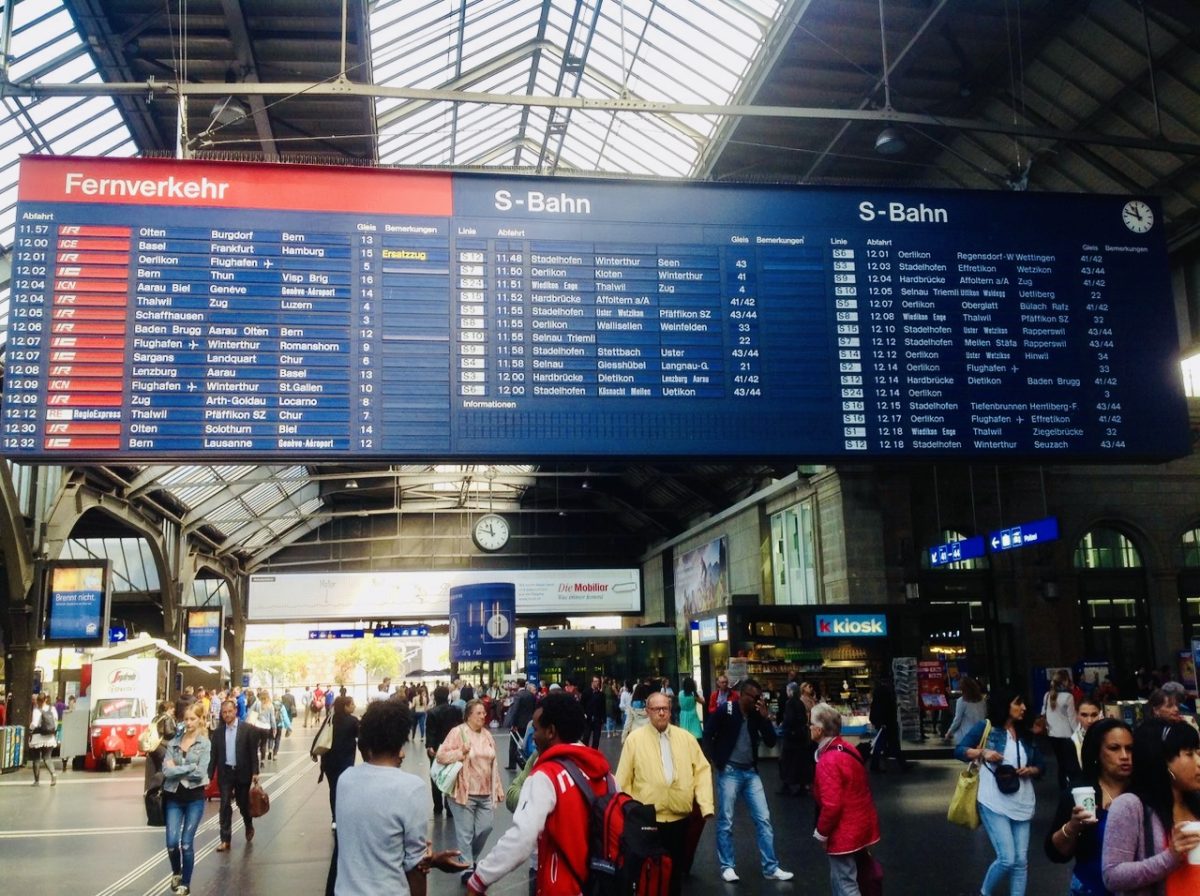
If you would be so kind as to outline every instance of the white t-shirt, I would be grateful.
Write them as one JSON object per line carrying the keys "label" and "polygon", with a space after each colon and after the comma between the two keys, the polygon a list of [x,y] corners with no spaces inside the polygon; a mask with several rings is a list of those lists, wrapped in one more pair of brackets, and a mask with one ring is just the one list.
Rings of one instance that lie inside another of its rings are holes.
{"label": "white t-shirt", "polygon": [[[1026,821],[1032,818],[1035,807],[1035,793],[1031,778],[1021,777],[1019,790],[1012,794],[1000,794],[993,772],[996,765],[988,763],[980,770],[980,779],[978,797],[979,804],[997,813],[1016,821]],[[1011,735],[1006,733],[1007,740],[1004,752],[1003,762],[1018,768],[1029,764],[1029,756],[1024,746],[1019,744]]]}
{"label": "white t-shirt", "polygon": [[1073,735],[1076,725],[1076,709],[1073,696],[1068,690],[1057,694],[1054,708],[1050,706],[1050,694],[1045,695],[1043,709],[1047,723],[1047,734],[1053,738],[1069,738]]}

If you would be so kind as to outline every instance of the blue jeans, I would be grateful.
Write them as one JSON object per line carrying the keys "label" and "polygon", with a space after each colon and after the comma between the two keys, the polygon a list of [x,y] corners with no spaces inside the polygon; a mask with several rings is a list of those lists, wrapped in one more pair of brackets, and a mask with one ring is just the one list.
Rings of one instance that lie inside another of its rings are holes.
{"label": "blue jeans", "polygon": [[190,886],[194,863],[194,841],[196,832],[202,820],[205,809],[205,799],[193,800],[182,803],[170,799],[168,795],[164,793],[164,809],[166,844],[173,874],[181,875],[183,884]]}
{"label": "blue jeans", "polygon": [[1031,821],[1015,821],[979,804],[979,814],[996,853],[996,858],[989,867],[984,879],[981,890],[983,896],[996,896],[998,887],[1005,876],[1009,877],[1009,896],[1025,896],[1028,876],[1028,852],[1031,825]]}
{"label": "blue jeans", "polygon": [[740,795],[744,798],[755,826],[757,843],[764,875],[770,875],[779,868],[773,845],[773,831],[764,790],[759,775],[752,769],[739,769],[727,766],[718,776],[717,787],[717,826],[716,831],[718,863],[722,869],[735,867],[732,836],[732,826],[734,803]]}

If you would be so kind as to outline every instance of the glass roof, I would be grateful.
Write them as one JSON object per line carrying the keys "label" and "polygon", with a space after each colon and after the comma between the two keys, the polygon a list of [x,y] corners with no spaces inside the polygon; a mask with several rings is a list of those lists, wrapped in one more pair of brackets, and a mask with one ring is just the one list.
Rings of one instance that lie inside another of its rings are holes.
{"label": "glass roof", "polygon": [[[381,0],[372,5],[370,17],[373,69],[375,83],[433,90],[457,90],[511,96],[582,97],[668,103],[724,104],[735,99],[779,16],[783,0],[533,0]],[[378,100],[379,161],[389,164],[526,168],[547,173],[572,171],[681,177],[694,174],[697,161],[722,122],[716,117],[684,114],[617,115],[613,112],[418,100]]]}
{"label": "glass roof", "polygon": [[[462,86],[473,91],[642,98],[663,101],[719,101],[730,96],[778,9],[775,0],[715,3],[706,8],[689,2],[583,4],[581,21],[571,21],[573,3],[532,1],[471,3],[386,0],[372,5],[376,82],[418,87]],[[611,115],[581,114],[568,119],[544,109],[473,106],[456,112],[445,104],[386,103],[379,108],[383,134],[380,161],[406,165],[443,164],[532,165],[550,149],[570,169],[684,175],[716,124],[699,118],[646,119],[634,127],[616,127]],[[203,525],[224,535],[221,550],[247,554],[300,537],[331,517],[316,480],[305,466],[226,465],[142,466],[129,486],[132,495],[165,490],[185,509],[184,525]],[[0,97],[0,245],[0,332],[7,326],[19,155],[27,153],[134,156],[139,150],[111,98],[33,98]],[[24,0],[15,6],[10,77],[56,83],[100,81],[100,75],[61,0]],[[512,507],[533,480],[534,466],[421,465],[393,467],[406,507]],[[145,543],[137,538],[70,541],[65,555],[116,557],[118,587],[134,591],[156,590],[158,580]],[[714,55],[731,61],[717,66],[703,56]],[[687,25],[683,16],[697,16],[697,25]],[[722,33],[721,42],[704,35]]]}
{"label": "glass roof", "polygon": [[[0,330],[6,330],[9,308],[11,248],[13,244],[19,155],[33,153],[64,155],[132,156],[138,149],[114,102],[108,97],[30,99],[3,95],[0,99],[0,245],[3,249],[3,270],[0,279]],[[13,7],[13,30],[9,78],[14,81],[34,79],[55,83],[85,83],[101,81],[95,63],[77,34],[73,20],[60,0],[24,0]]]}

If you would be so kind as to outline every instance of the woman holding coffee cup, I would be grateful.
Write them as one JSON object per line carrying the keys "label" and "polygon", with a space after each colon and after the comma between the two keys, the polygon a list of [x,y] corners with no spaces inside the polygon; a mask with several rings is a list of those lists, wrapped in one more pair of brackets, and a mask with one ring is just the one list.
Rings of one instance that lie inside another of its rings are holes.
{"label": "woman holding coffee cup", "polygon": [[1133,735],[1128,725],[1120,720],[1110,718],[1097,721],[1089,726],[1081,750],[1081,769],[1075,787],[1063,792],[1054,818],[1053,827],[1044,840],[1045,855],[1054,863],[1075,862],[1069,892],[1073,896],[1110,896],[1110,891],[1104,887],[1101,871],[1101,853],[1109,809],[1113,801],[1129,789],[1133,765],[1132,753]]}
{"label": "woman holding coffee cup", "polygon": [[1111,806],[1102,847],[1102,876],[1104,885],[1117,896],[1194,896],[1200,892],[1200,733],[1186,723],[1154,719],[1141,724],[1134,735],[1132,785],[1130,791],[1116,798]]}

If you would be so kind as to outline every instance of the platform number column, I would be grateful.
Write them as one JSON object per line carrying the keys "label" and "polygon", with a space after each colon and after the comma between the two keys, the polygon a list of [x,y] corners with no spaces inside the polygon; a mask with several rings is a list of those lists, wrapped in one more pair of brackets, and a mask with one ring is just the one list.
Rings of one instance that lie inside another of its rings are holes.
{"label": "platform number column", "polygon": [[835,246],[832,250],[833,284],[841,407],[843,430],[843,445],[846,450],[865,451],[868,446],[865,422],[866,407],[862,355],[862,339],[858,295],[855,248]]}
{"label": "platform number column", "polygon": [[353,444],[360,450],[375,450],[379,444],[379,422],[376,404],[378,391],[379,358],[376,353],[381,324],[382,285],[380,277],[381,240],[376,233],[360,232],[358,236],[358,253],[357,278],[358,294],[355,321],[356,350],[357,363],[351,386],[356,404],[352,427]]}
{"label": "platform number column", "polygon": [[[1084,306],[1088,350],[1094,365],[1093,384],[1096,398],[1095,410],[1099,431],[1101,450],[1125,449],[1126,445],[1123,423],[1123,408],[1120,396],[1120,379],[1113,367],[1112,360],[1115,346],[1110,307],[1110,292],[1106,256],[1100,252],[1098,246],[1088,244],[1080,256],[1080,280],[1086,300]],[[1058,317],[1060,324],[1069,324],[1069,316],[1060,312]],[[1078,408],[1078,404],[1072,401],[1072,413]]]}

